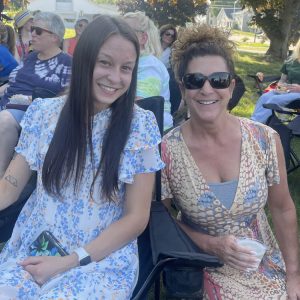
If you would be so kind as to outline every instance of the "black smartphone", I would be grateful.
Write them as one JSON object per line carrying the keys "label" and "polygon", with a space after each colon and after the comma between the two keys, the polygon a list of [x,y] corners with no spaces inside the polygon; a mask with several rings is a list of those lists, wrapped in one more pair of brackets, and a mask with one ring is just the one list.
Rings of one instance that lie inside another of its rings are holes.
{"label": "black smartphone", "polygon": [[51,232],[47,231],[43,231],[34,242],[30,245],[29,249],[30,253],[30,256],[65,256],[69,254],[63,247],[60,243],[54,236]]}

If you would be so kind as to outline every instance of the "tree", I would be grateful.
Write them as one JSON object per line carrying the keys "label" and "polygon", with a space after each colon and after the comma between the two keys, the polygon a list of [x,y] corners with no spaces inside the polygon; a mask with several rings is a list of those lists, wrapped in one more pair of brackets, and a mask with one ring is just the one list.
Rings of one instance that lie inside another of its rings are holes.
{"label": "tree", "polygon": [[117,3],[118,8],[121,13],[131,12],[138,10],[143,11],[153,20],[160,26],[170,22],[174,25],[184,25],[188,22],[194,22],[194,18],[198,15],[202,14],[202,15],[206,14],[207,8],[206,0],[141,0],[118,0]]}
{"label": "tree", "polygon": [[282,60],[286,58],[289,45],[299,37],[298,31],[300,28],[300,0],[240,0],[240,2],[253,9],[254,15],[252,22],[262,29],[270,40],[270,46],[266,54],[277,60]]}
{"label": "tree", "polygon": [[27,0],[3,0],[5,8],[19,9],[24,8],[29,4],[29,1]]}

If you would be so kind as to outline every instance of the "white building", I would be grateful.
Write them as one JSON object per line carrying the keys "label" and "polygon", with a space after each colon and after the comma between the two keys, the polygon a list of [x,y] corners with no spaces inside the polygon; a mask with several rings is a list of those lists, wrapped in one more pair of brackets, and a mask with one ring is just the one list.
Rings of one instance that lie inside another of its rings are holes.
{"label": "white building", "polygon": [[213,9],[209,9],[207,15],[207,23],[211,26],[215,26],[229,30],[233,29],[237,29],[243,31],[252,31],[253,29],[249,26],[249,22],[253,16],[253,12],[250,10],[245,9],[243,10],[240,8],[221,8],[217,16],[215,16],[212,10]]}
{"label": "white building", "polygon": [[44,11],[53,12],[61,16],[65,23],[65,27],[70,27],[72,28],[76,20],[80,17],[87,18],[90,22],[95,14],[100,14],[119,15],[117,8],[117,6],[109,4],[96,4],[90,0],[31,0],[27,8],[31,11],[39,10]]}

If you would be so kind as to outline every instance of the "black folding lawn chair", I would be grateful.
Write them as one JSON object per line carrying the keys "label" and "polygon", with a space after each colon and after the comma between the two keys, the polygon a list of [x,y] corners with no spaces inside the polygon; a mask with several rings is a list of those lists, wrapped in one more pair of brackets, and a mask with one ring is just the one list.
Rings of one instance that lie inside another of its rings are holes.
{"label": "black folding lawn chair", "polygon": [[244,94],[246,90],[245,85],[241,77],[237,75],[235,75],[235,87],[233,92],[232,97],[229,102],[227,108],[229,112],[238,105],[238,104],[240,100]]}
{"label": "black folding lawn chair", "polygon": [[[218,259],[201,251],[182,230],[161,202],[161,183],[159,179],[156,183],[155,201],[152,201],[149,224],[144,232],[138,239],[140,266],[140,270],[138,282],[133,294],[133,299],[138,300],[145,299],[152,285],[154,284],[155,299],[160,299],[160,286],[161,274],[163,274],[163,279],[166,297],[171,297],[195,299],[202,299],[203,287],[203,269],[206,267],[217,267],[222,265]],[[143,102],[137,102],[142,108],[152,110],[156,116],[161,132],[163,127],[163,97],[152,97],[143,99]],[[160,170],[156,177],[160,179]]]}
{"label": "black folding lawn chair", "polygon": [[300,158],[294,150],[292,144],[293,139],[300,137],[300,99],[296,99],[287,105],[283,107],[279,105],[275,104],[263,104],[264,108],[271,109],[272,111],[272,115],[268,120],[267,124],[278,132],[280,136],[284,151],[286,163],[287,173],[291,173],[292,172],[300,167]]}
{"label": "black folding lawn chair", "polygon": [[257,89],[257,91],[258,95],[262,95],[267,87],[270,86],[274,85],[275,86],[280,78],[280,76],[278,75],[264,75],[262,79],[256,74],[248,74],[247,76],[253,79],[254,81],[255,86]]}

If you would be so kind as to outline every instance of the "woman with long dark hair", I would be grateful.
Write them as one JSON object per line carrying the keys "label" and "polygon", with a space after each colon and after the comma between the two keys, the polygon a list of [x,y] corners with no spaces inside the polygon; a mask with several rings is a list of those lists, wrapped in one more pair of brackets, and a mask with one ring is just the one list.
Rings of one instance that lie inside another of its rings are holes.
{"label": "woman with long dark hair", "polygon": [[[30,106],[22,121],[22,133],[16,150],[17,154],[0,182],[0,211],[15,202],[33,169],[38,173],[37,188],[25,205],[18,219],[12,236],[0,256],[0,298],[7,296],[20,298],[24,295],[46,299],[130,299],[138,274],[138,260],[136,238],[144,229],[148,221],[154,178],[154,172],[162,167],[157,145],[160,141],[159,131],[153,114],[134,105],[137,77],[137,69],[139,53],[139,44],[135,34],[125,22],[117,18],[101,16],[88,25],[81,37],[74,52],[71,83],[67,97],[35,100]],[[63,256],[51,256],[61,252]],[[55,245],[50,249],[46,249],[50,244]]]}

